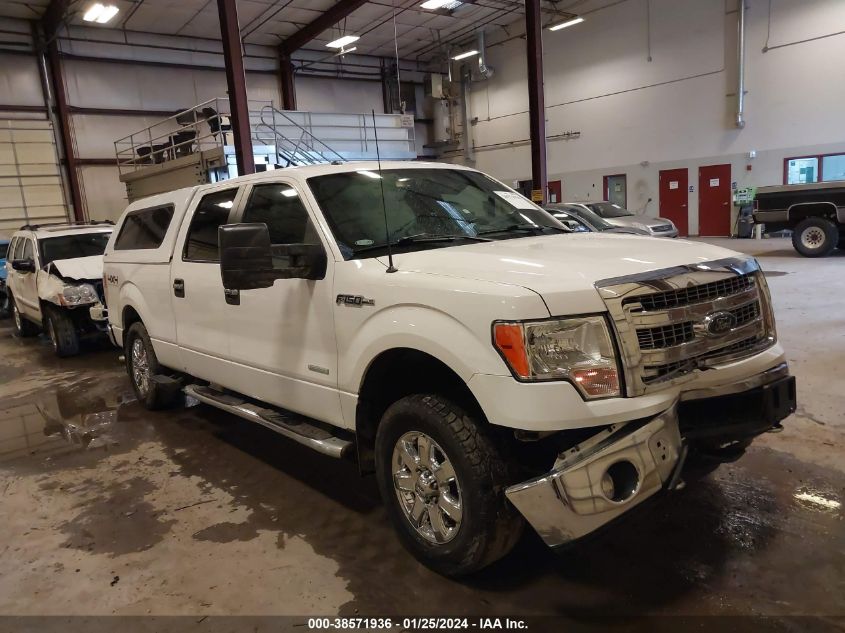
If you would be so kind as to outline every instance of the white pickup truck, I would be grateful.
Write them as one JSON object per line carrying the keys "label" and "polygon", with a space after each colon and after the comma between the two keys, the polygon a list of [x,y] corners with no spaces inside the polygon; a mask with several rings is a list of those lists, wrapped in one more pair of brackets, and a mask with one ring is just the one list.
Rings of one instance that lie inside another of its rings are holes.
{"label": "white pickup truck", "polygon": [[181,391],[202,402],[256,422],[331,456],[355,456],[363,473],[375,472],[387,510],[403,542],[418,558],[441,573],[456,575],[479,569],[509,552],[527,520],[549,546],[567,544],[601,527],[662,490],[679,488],[686,457],[722,461],[738,457],[756,435],[776,428],[795,408],[795,386],[777,338],[767,284],[754,258],[701,243],[632,236],[571,233],[547,213],[490,176],[459,166],[421,163],[352,163],[283,169],[185,189],[137,201],[125,211],[106,250],[104,268],[109,321],[114,343],[124,349],[127,369],[139,401],[151,409],[173,403]]}

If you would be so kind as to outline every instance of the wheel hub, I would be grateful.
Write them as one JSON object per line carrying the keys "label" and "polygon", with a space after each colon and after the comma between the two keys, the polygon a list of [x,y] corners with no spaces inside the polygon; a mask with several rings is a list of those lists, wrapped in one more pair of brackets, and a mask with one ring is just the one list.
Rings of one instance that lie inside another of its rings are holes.
{"label": "wheel hub", "polygon": [[825,242],[825,236],[822,230],[816,227],[810,227],[803,231],[801,238],[804,246],[808,248],[816,248]]}
{"label": "wheel hub", "polygon": [[462,521],[463,511],[461,489],[454,467],[447,454],[434,439],[422,432],[412,431],[400,436],[395,445],[392,458],[393,483],[399,506],[414,530],[421,536],[432,543],[441,544],[451,541],[457,534]]}

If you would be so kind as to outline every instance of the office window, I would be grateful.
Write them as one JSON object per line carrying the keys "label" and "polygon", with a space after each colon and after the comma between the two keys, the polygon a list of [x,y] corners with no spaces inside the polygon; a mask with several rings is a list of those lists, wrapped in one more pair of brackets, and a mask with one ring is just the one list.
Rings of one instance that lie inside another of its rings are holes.
{"label": "office window", "polygon": [[822,172],[824,181],[845,180],[845,154],[838,154],[834,155],[822,156]]}
{"label": "office window", "polygon": [[235,188],[209,194],[203,197],[194,213],[186,236],[183,260],[188,261],[209,262],[214,263],[220,261],[218,227],[227,223],[232,206],[239,190]]}
{"label": "office window", "polygon": [[786,184],[800,184],[817,182],[819,171],[819,157],[805,157],[797,158],[787,159],[787,175]]}
{"label": "office window", "polygon": [[845,180],[845,154],[829,154],[821,155],[786,158],[784,162],[784,184],[799,184]]}

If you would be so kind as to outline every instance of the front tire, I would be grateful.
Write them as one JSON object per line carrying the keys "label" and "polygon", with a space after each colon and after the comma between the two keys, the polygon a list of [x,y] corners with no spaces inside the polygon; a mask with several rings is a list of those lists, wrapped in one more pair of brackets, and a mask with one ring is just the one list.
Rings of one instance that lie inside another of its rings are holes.
{"label": "front tire", "polygon": [[79,337],[74,324],[69,315],[65,312],[59,309],[45,306],[44,310],[46,313],[46,331],[51,341],[55,354],[60,357],[67,357],[77,355],[80,349]]}
{"label": "front tire", "polygon": [[15,333],[18,337],[25,338],[32,337],[38,334],[39,328],[33,323],[27,320],[21,313],[13,297],[10,298]]}
{"label": "front tire", "polygon": [[477,571],[506,555],[519,539],[524,523],[521,517],[505,498],[504,491],[509,482],[509,468],[486,429],[457,405],[437,395],[411,395],[400,400],[387,408],[377,432],[375,450],[377,478],[383,502],[404,546],[425,565],[444,575],[457,576]]}
{"label": "front tire", "polygon": [[839,232],[837,226],[829,220],[819,217],[809,217],[798,223],[793,230],[792,242],[796,251],[806,257],[821,257],[829,255],[837,246],[839,239]]}
{"label": "front tire", "polygon": [[149,410],[161,409],[170,406],[175,400],[174,393],[166,391],[154,378],[162,372],[149,336],[143,323],[137,321],[126,332],[124,353],[127,371],[138,401]]}

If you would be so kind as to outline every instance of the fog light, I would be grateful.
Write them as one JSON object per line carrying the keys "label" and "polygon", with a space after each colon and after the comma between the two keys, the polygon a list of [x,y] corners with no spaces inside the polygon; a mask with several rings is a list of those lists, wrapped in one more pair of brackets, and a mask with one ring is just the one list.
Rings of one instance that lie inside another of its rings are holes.
{"label": "fog light", "polygon": [[635,495],[639,487],[640,480],[638,471],[631,461],[619,461],[610,466],[602,477],[601,484],[601,488],[602,492],[607,499],[614,502],[621,503],[627,501]]}

